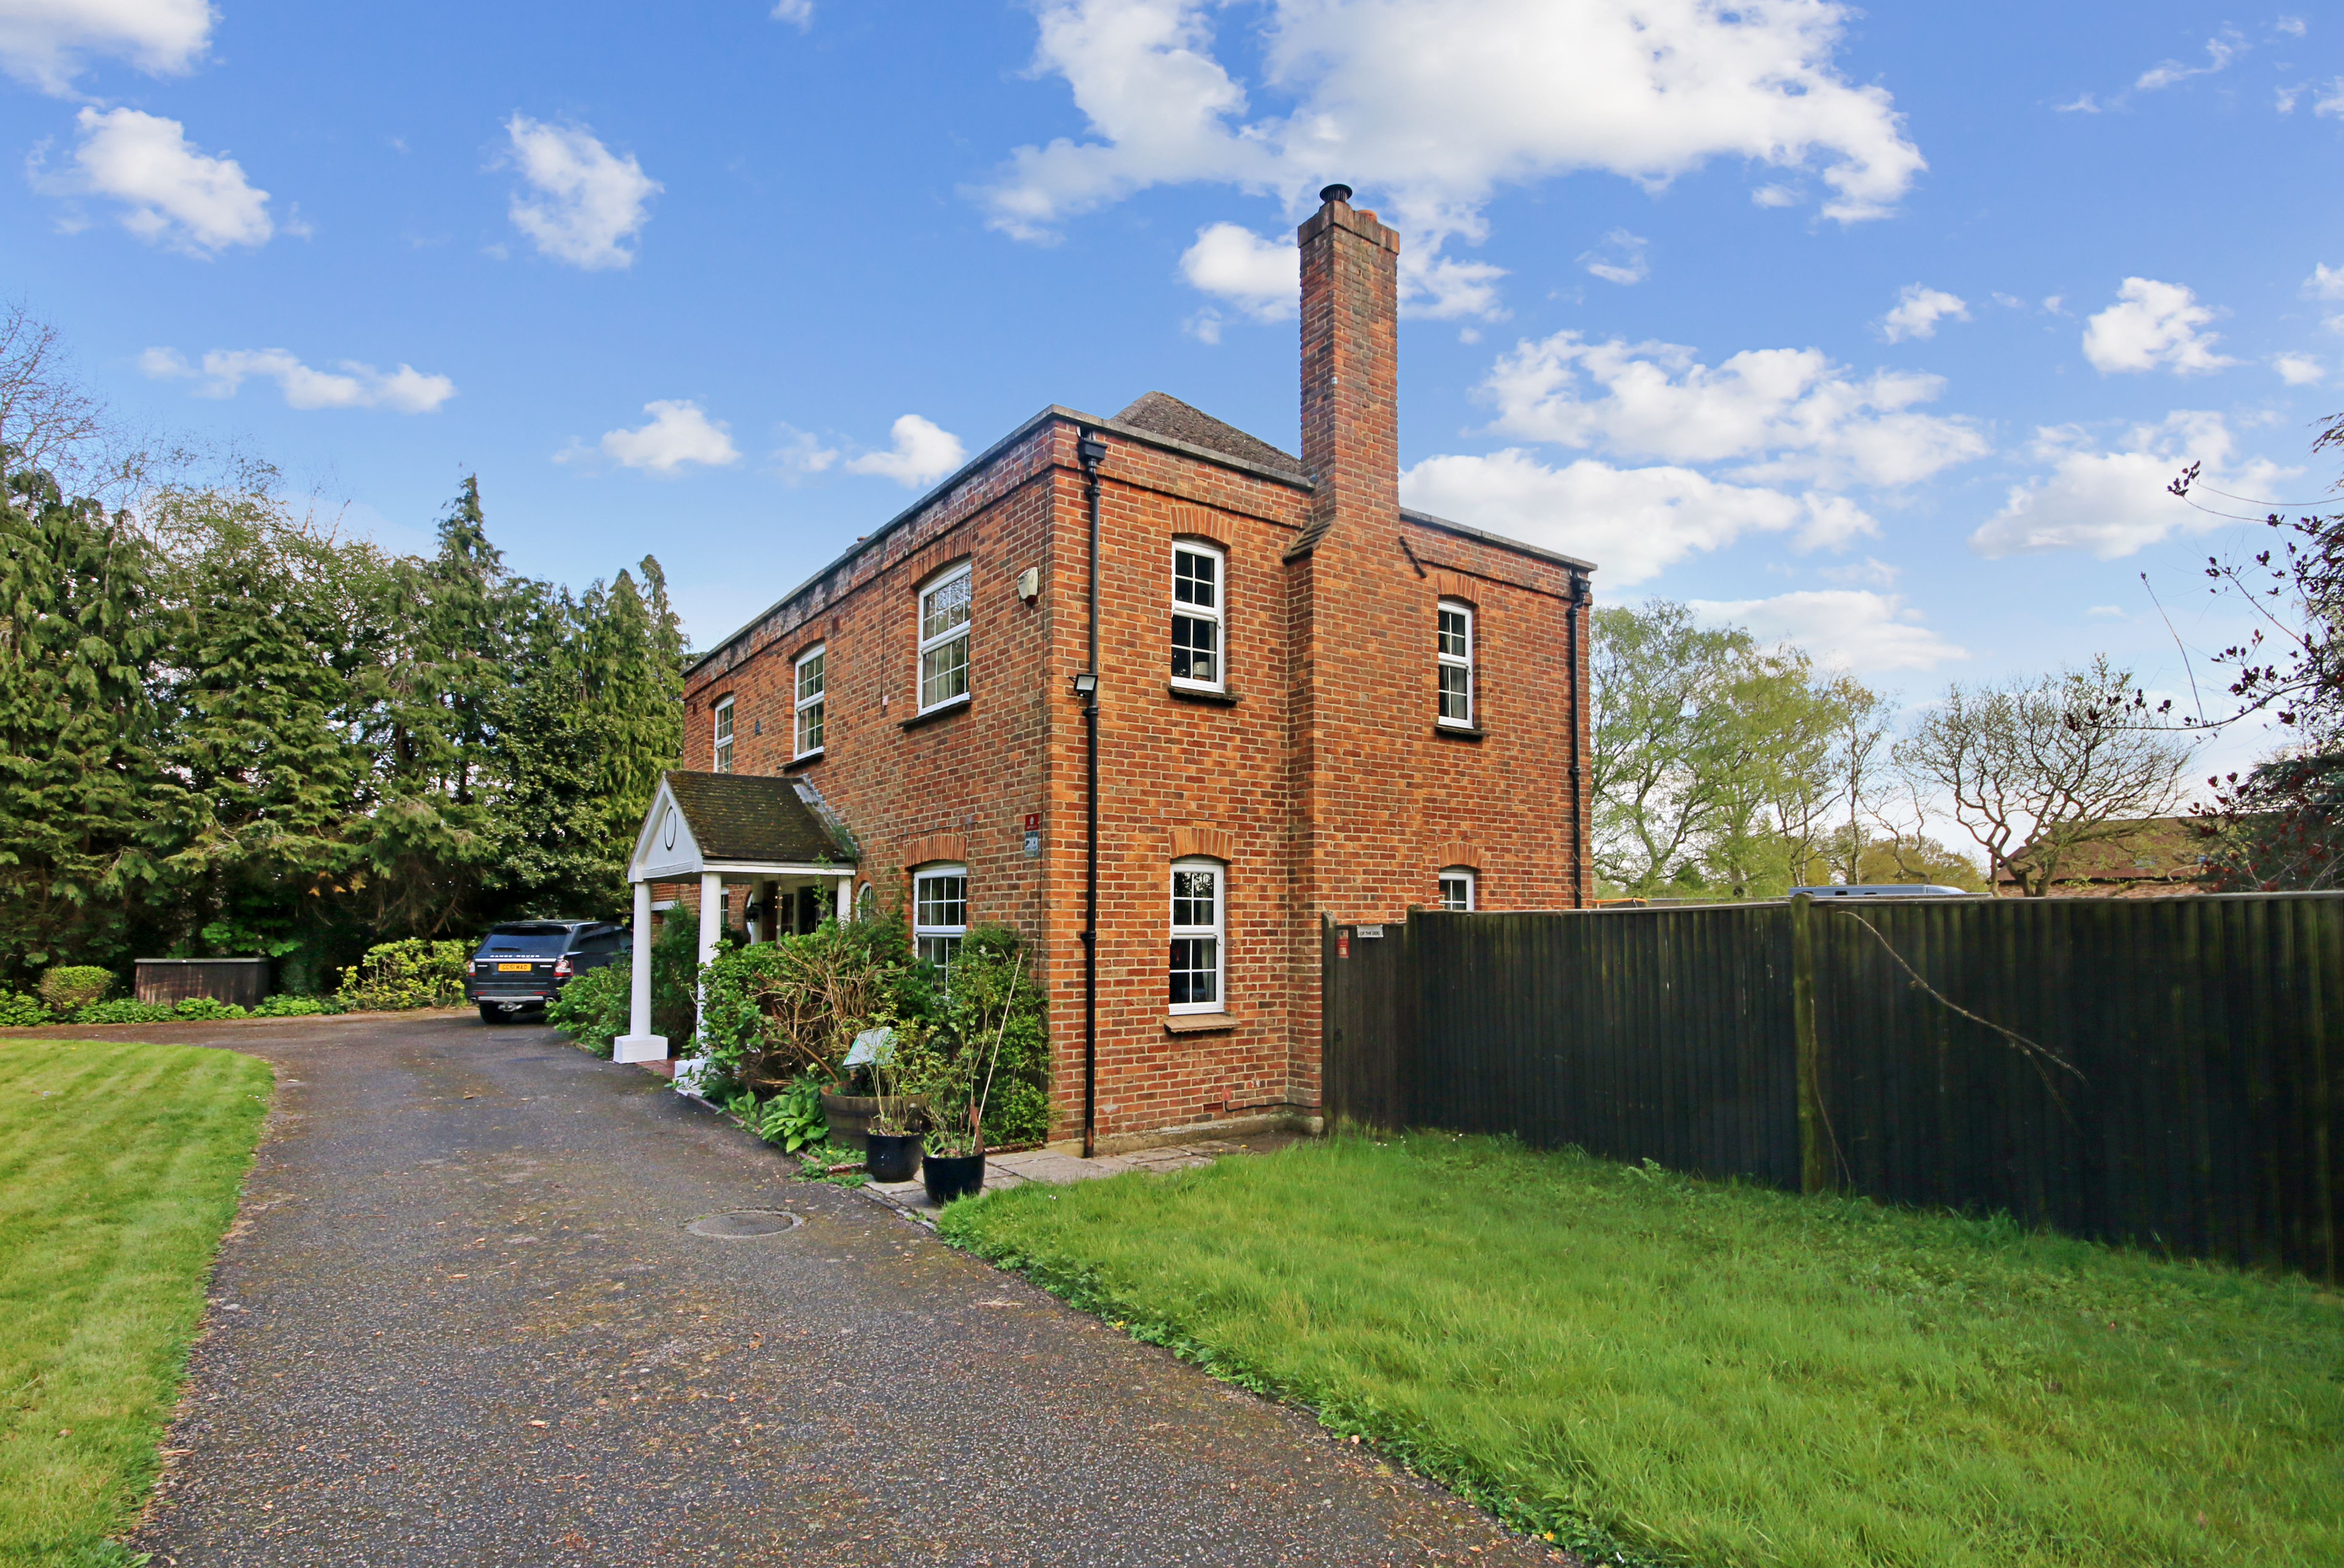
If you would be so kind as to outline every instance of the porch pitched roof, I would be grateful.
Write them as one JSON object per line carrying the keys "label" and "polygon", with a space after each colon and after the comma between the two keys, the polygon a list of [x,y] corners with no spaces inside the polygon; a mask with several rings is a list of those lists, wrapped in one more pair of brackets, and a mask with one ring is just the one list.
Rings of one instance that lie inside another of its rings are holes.
{"label": "porch pitched roof", "polygon": [[[638,841],[631,873],[640,875],[653,868],[662,873],[689,865],[692,869],[739,866],[834,866],[843,873],[856,866],[857,849],[803,796],[794,780],[782,777],[672,770],[665,772]],[[672,812],[682,832],[671,834],[663,824]]]}

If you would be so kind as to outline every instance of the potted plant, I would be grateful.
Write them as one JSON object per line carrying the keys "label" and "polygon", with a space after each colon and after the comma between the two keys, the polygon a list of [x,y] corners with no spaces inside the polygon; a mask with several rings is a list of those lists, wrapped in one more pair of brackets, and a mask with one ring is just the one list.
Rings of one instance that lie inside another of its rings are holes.
{"label": "potted plant", "polygon": [[846,1067],[865,1067],[872,1080],[874,1107],[864,1130],[865,1174],[876,1183],[910,1181],[920,1163],[921,1134],[913,1124],[919,1112],[907,1090],[914,1063],[923,1055],[916,1025],[898,1024],[862,1030],[845,1059]]}
{"label": "potted plant", "polygon": [[[1011,1009],[1005,1001],[989,1047],[980,1027],[952,1054],[929,1053],[930,1125],[924,1140],[923,1181],[931,1201],[940,1207],[955,1199],[977,1193],[984,1185],[985,1149],[983,1128],[985,1110]],[[1020,952],[1005,994],[1014,998],[1024,956]]]}

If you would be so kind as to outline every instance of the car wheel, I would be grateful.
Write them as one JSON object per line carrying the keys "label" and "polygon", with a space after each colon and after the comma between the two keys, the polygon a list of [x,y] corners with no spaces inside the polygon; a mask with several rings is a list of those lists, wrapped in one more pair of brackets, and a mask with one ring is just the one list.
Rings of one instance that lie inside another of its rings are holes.
{"label": "car wheel", "polygon": [[510,1016],[497,1006],[483,1003],[479,1005],[479,1010],[483,1025],[499,1026],[506,1022]]}

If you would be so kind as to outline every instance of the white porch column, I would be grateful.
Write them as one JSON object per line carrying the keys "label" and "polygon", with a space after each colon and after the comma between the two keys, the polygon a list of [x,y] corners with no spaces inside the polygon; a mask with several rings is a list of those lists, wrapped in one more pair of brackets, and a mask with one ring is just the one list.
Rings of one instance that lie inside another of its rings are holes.
{"label": "white porch column", "polygon": [[[698,964],[703,969],[716,955],[722,928],[723,884],[722,876],[716,873],[704,872],[702,875],[698,934]],[[704,991],[696,992],[698,1005],[704,1007]]]}
{"label": "white porch column", "polygon": [[842,926],[850,922],[853,917],[853,896],[854,877],[852,872],[839,876],[836,885],[836,901],[834,915],[836,921]]}
{"label": "white porch column", "polygon": [[670,1053],[666,1038],[652,1034],[652,894],[648,881],[633,883],[633,914],[629,1033],[614,1041],[613,1057],[617,1062],[631,1062],[664,1059]]}

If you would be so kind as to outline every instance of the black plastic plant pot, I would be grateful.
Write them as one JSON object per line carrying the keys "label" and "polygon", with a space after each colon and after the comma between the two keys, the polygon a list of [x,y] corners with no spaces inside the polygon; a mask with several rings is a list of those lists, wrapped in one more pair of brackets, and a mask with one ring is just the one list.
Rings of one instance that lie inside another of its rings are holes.
{"label": "black plastic plant pot", "polygon": [[924,1186],[931,1201],[940,1207],[956,1198],[975,1195],[983,1188],[985,1155],[979,1153],[958,1157],[927,1156],[923,1162],[922,1174]]}
{"label": "black plastic plant pot", "polygon": [[865,1174],[874,1181],[886,1183],[909,1181],[920,1166],[922,1137],[918,1134],[884,1134],[874,1131],[866,1133],[866,1153]]}

